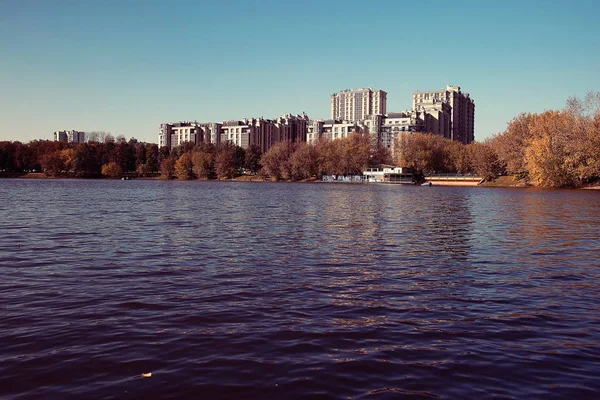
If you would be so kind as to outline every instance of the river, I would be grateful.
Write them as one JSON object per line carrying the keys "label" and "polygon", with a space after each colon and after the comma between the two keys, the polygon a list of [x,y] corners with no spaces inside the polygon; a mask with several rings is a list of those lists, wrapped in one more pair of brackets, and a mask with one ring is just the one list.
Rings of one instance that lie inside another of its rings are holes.
{"label": "river", "polygon": [[34,180],[6,179],[0,182],[0,399],[125,398],[287,398],[585,399],[600,396],[600,191],[548,190],[469,187],[420,187],[359,184],[72,180]]}

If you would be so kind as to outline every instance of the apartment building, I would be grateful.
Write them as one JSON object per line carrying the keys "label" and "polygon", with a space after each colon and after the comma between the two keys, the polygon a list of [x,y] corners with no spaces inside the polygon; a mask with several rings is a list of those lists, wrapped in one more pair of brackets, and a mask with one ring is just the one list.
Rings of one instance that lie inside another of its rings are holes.
{"label": "apartment building", "polygon": [[452,86],[448,85],[445,89],[433,91],[419,92],[412,93],[413,110],[422,112],[424,113],[428,131],[431,129],[431,133],[436,133],[453,140],[468,144],[474,141],[474,122],[475,104],[468,93],[462,93],[460,86]]}
{"label": "apartment building", "polygon": [[467,144],[474,140],[474,103],[468,93],[462,93],[459,86],[447,86],[445,90],[412,93],[413,109],[397,113],[386,113],[387,92],[380,90],[368,88],[341,91],[331,96],[331,120],[310,120],[305,113],[300,115],[286,114],[276,119],[255,118],[227,121],[220,123],[179,122],[161,125],[159,133],[159,146],[173,148],[187,142],[199,143],[203,142],[214,143],[229,142],[243,148],[256,144],[264,154],[275,143],[283,141],[316,143],[321,137],[333,140],[347,137],[353,132],[365,133],[371,136],[373,147],[383,146],[394,150],[395,139],[403,132],[426,132],[438,135]]}
{"label": "apartment building", "polygon": [[420,131],[422,124],[419,124],[420,120],[417,114],[410,111],[404,111],[406,112],[390,113],[388,114],[382,119],[380,129],[380,142],[383,147],[391,148],[394,146],[395,140],[402,132],[411,132]]}
{"label": "apartment building", "polygon": [[332,120],[311,120],[307,126],[307,142],[314,144],[321,138],[326,138],[332,140],[348,137],[351,133],[356,132],[363,134],[370,134],[373,147],[382,146],[392,149],[395,140],[401,132],[420,132],[424,131],[425,124],[419,113],[410,110],[398,113],[390,113],[386,115],[372,115],[359,122],[340,121]]}
{"label": "apartment building", "polygon": [[206,142],[216,144],[220,142],[222,130],[222,124],[218,123],[203,123],[182,121],[174,123],[165,123],[161,124],[158,136],[158,143],[159,147],[167,147],[171,149],[181,145],[186,142],[192,142],[196,144]]}
{"label": "apartment building", "polygon": [[158,136],[159,147],[165,146],[171,149],[187,142],[198,144],[204,142],[216,144],[228,142],[246,149],[251,145],[257,145],[264,153],[275,143],[282,141],[290,141],[294,142],[307,140],[307,126],[309,119],[307,114],[298,115],[286,114],[274,120],[259,118],[226,121],[222,123],[203,123],[183,121],[181,122],[161,124]]}
{"label": "apartment building", "polygon": [[67,130],[63,131],[54,131],[54,141],[66,142],[85,143],[85,133],[80,131],[70,130],[70,131]]}
{"label": "apartment building", "polygon": [[359,89],[350,89],[334,93],[331,97],[331,119],[334,120],[356,122],[363,121],[370,115],[382,115],[386,113],[387,101],[387,93],[382,90],[374,90],[371,88],[363,88]]}

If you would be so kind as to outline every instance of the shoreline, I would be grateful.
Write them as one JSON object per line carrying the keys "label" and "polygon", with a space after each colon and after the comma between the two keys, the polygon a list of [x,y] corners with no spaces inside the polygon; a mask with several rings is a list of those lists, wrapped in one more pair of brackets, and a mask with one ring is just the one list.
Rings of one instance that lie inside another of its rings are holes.
{"label": "shoreline", "polygon": [[[104,177],[86,178],[63,176],[56,177],[48,176],[41,172],[15,173],[2,172],[0,175],[0,180],[5,179],[15,179],[43,180],[48,179],[53,180],[70,179],[93,180],[122,180],[118,178],[108,178]],[[540,188],[526,183],[522,180],[518,180],[512,176],[501,176],[492,181],[485,182],[479,185],[469,186],[470,187],[493,187],[516,188]],[[288,181],[286,180],[276,181],[272,179],[256,176],[243,175],[232,179],[196,179],[200,181],[222,181],[251,182],[273,182],[288,183],[292,182],[297,183],[320,183],[321,181],[315,178],[296,181]],[[544,189],[565,189],[600,190],[600,182],[595,182],[593,186],[589,186],[578,188],[541,188]],[[127,180],[168,180],[158,176],[150,177],[138,177]],[[449,184],[432,186],[463,187],[459,184],[455,185]]]}

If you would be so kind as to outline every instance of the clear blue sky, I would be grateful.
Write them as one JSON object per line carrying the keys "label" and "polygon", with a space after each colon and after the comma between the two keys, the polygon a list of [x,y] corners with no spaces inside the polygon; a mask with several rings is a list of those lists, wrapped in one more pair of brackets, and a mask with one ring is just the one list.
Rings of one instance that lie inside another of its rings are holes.
{"label": "clear blue sky", "polygon": [[413,91],[442,89],[447,84],[458,85],[476,101],[475,137],[478,141],[504,130],[508,121],[521,112],[539,112],[563,107],[568,97],[600,89],[600,1],[437,1],[349,1],[305,0],[301,2],[275,1],[162,1],[0,0],[0,140],[50,139],[54,130],[105,131],[156,143],[159,123],[181,120],[215,121],[306,112],[314,119],[329,118],[330,94],[348,88],[371,87],[388,91],[388,112],[409,109]]}

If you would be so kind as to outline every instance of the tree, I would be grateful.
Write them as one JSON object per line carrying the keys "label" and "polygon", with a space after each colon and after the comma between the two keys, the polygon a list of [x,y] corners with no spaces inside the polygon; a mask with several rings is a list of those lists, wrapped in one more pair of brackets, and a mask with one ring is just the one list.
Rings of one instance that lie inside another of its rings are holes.
{"label": "tree", "polygon": [[99,160],[99,153],[100,145],[95,143],[83,143],[76,146],[73,164],[73,169],[76,176],[81,177],[91,177],[99,175],[101,172],[101,164]]}
{"label": "tree", "polygon": [[192,158],[191,153],[187,152],[181,155],[175,164],[174,169],[174,173],[177,179],[184,180],[192,179],[193,177],[192,166],[193,168]]}
{"label": "tree", "polygon": [[404,167],[414,168],[416,171],[425,173],[429,172],[440,171],[444,170],[444,138],[438,135],[419,133],[401,133],[397,139],[396,146],[398,150],[398,163]]}
{"label": "tree", "polygon": [[168,157],[169,158],[166,158],[161,162],[160,167],[161,176],[166,179],[172,179],[174,175],[174,167],[175,163],[172,158]]}
{"label": "tree", "polygon": [[502,172],[501,164],[496,153],[489,143],[482,143],[474,142],[466,146],[469,154],[469,157],[472,162],[472,167],[475,173],[485,179],[492,179],[497,177]]}
{"label": "tree", "polygon": [[392,155],[389,149],[379,144],[375,148],[371,150],[371,154],[370,155],[367,166],[370,168],[380,168],[384,164],[392,164],[393,162]]}
{"label": "tree", "polygon": [[232,178],[236,175],[237,171],[236,160],[236,154],[235,147],[227,144],[219,147],[215,156],[215,171],[218,179],[223,179]]}
{"label": "tree", "polygon": [[103,176],[107,176],[111,178],[118,178],[122,176],[123,174],[123,170],[119,164],[113,161],[106,164],[102,165],[101,169],[101,173]]}
{"label": "tree", "polygon": [[0,143],[0,170],[14,171],[15,169],[14,159],[15,149],[15,144],[12,142],[4,141]]}
{"label": "tree", "polygon": [[362,173],[367,166],[371,155],[371,140],[369,135],[356,132],[352,132],[347,138],[339,139],[342,146],[343,155],[342,164],[344,174],[358,175]]}
{"label": "tree", "polygon": [[195,174],[198,178],[202,178],[207,179],[213,176],[214,166],[214,159],[212,154],[208,152],[202,151],[195,151],[192,155],[193,170]]}
{"label": "tree", "polygon": [[14,142],[15,146],[14,157],[14,164],[17,171],[23,171],[31,169],[35,169],[37,162],[37,157],[33,152],[30,146],[17,141],[18,142]]}
{"label": "tree", "polygon": [[443,170],[446,172],[454,172],[467,173],[472,170],[472,166],[466,146],[460,142],[447,139],[445,141],[443,152]]}
{"label": "tree", "polygon": [[75,165],[75,163],[76,151],[72,148],[68,148],[60,151],[60,157],[63,165],[63,169],[69,172],[74,169]]}
{"label": "tree", "polygon": [[578,160],[577,154],[571,154],[569,142],[574,139],[572,129],[573,120],[568,113],[559,111],[547,111],[536,116],[530,130],[532,138],[525,152],[525,162],[532,184],[544,187],[556,187],[577,186],[581,184],[576,171]]}
{"label": "tree", "polygon": [[317,175],[318,171],[318,156],[315,147],[310,144],[303,142],[297,144],[289,160],[290,168],[290,178],[293,180],[307,179]]}
{"label": "tree", "polygon": [[146,149],[146,164],[149,172],[152,173],[158,171],[160,166],[159,159],[159,150],[157,144],[149,144]]}
{"label": "tree", "polygon": [[42,156],[41,167],[44,172],[47,176],[60,176],[65,169],[65,165],[61,156],[61,150],[57,150],[52,152],[47,153]]}
{"label": "tree", "polygon": [[497,154],[502,165],[505,169],[507,174],[525,176],[527,175],[527,169],[525,163],[525,153],[531,139],[531,126],[537,115],[522,113],[510,122],[505,132],[493,138],[491,144]]}
{"label": "tree", "polygon": [[233,149],[234,166],[238,173],[241,173],[244,167],[245,161],[245,157],[246,153],[244,149],[241,147],[236,145]]}
{"label": "tree", "polygon": [[262,153],[259,147],[253,144],[245,150],[244,168],[252,172],[253,173],[257,173],[260,169],[260,161]]}
{"label": "tree", "polygon": [[344,173],[343,160],[343,149],[341,140],[330,140],[326,138],[320,138],[315,145],[317,156],[317,160],[319,176],[324,174],[329,175],[338,175]]}
{"label": "tree", "polygon": [[275,143],[262,157],[261,162],[264,173],[277,181],[282,179],[290,179],[291,177],[290,157],[293,152],[293,146],[289,141]]}
{"label": "tree", "polygon": [[129,142],[130,147],[132,147],[135,154],[135,162],[136,168],[140,165],[142,165],[146,163],[146,146],[142,143],[136,143],[138,142],[133,143],[130,139],[130,144]]}

